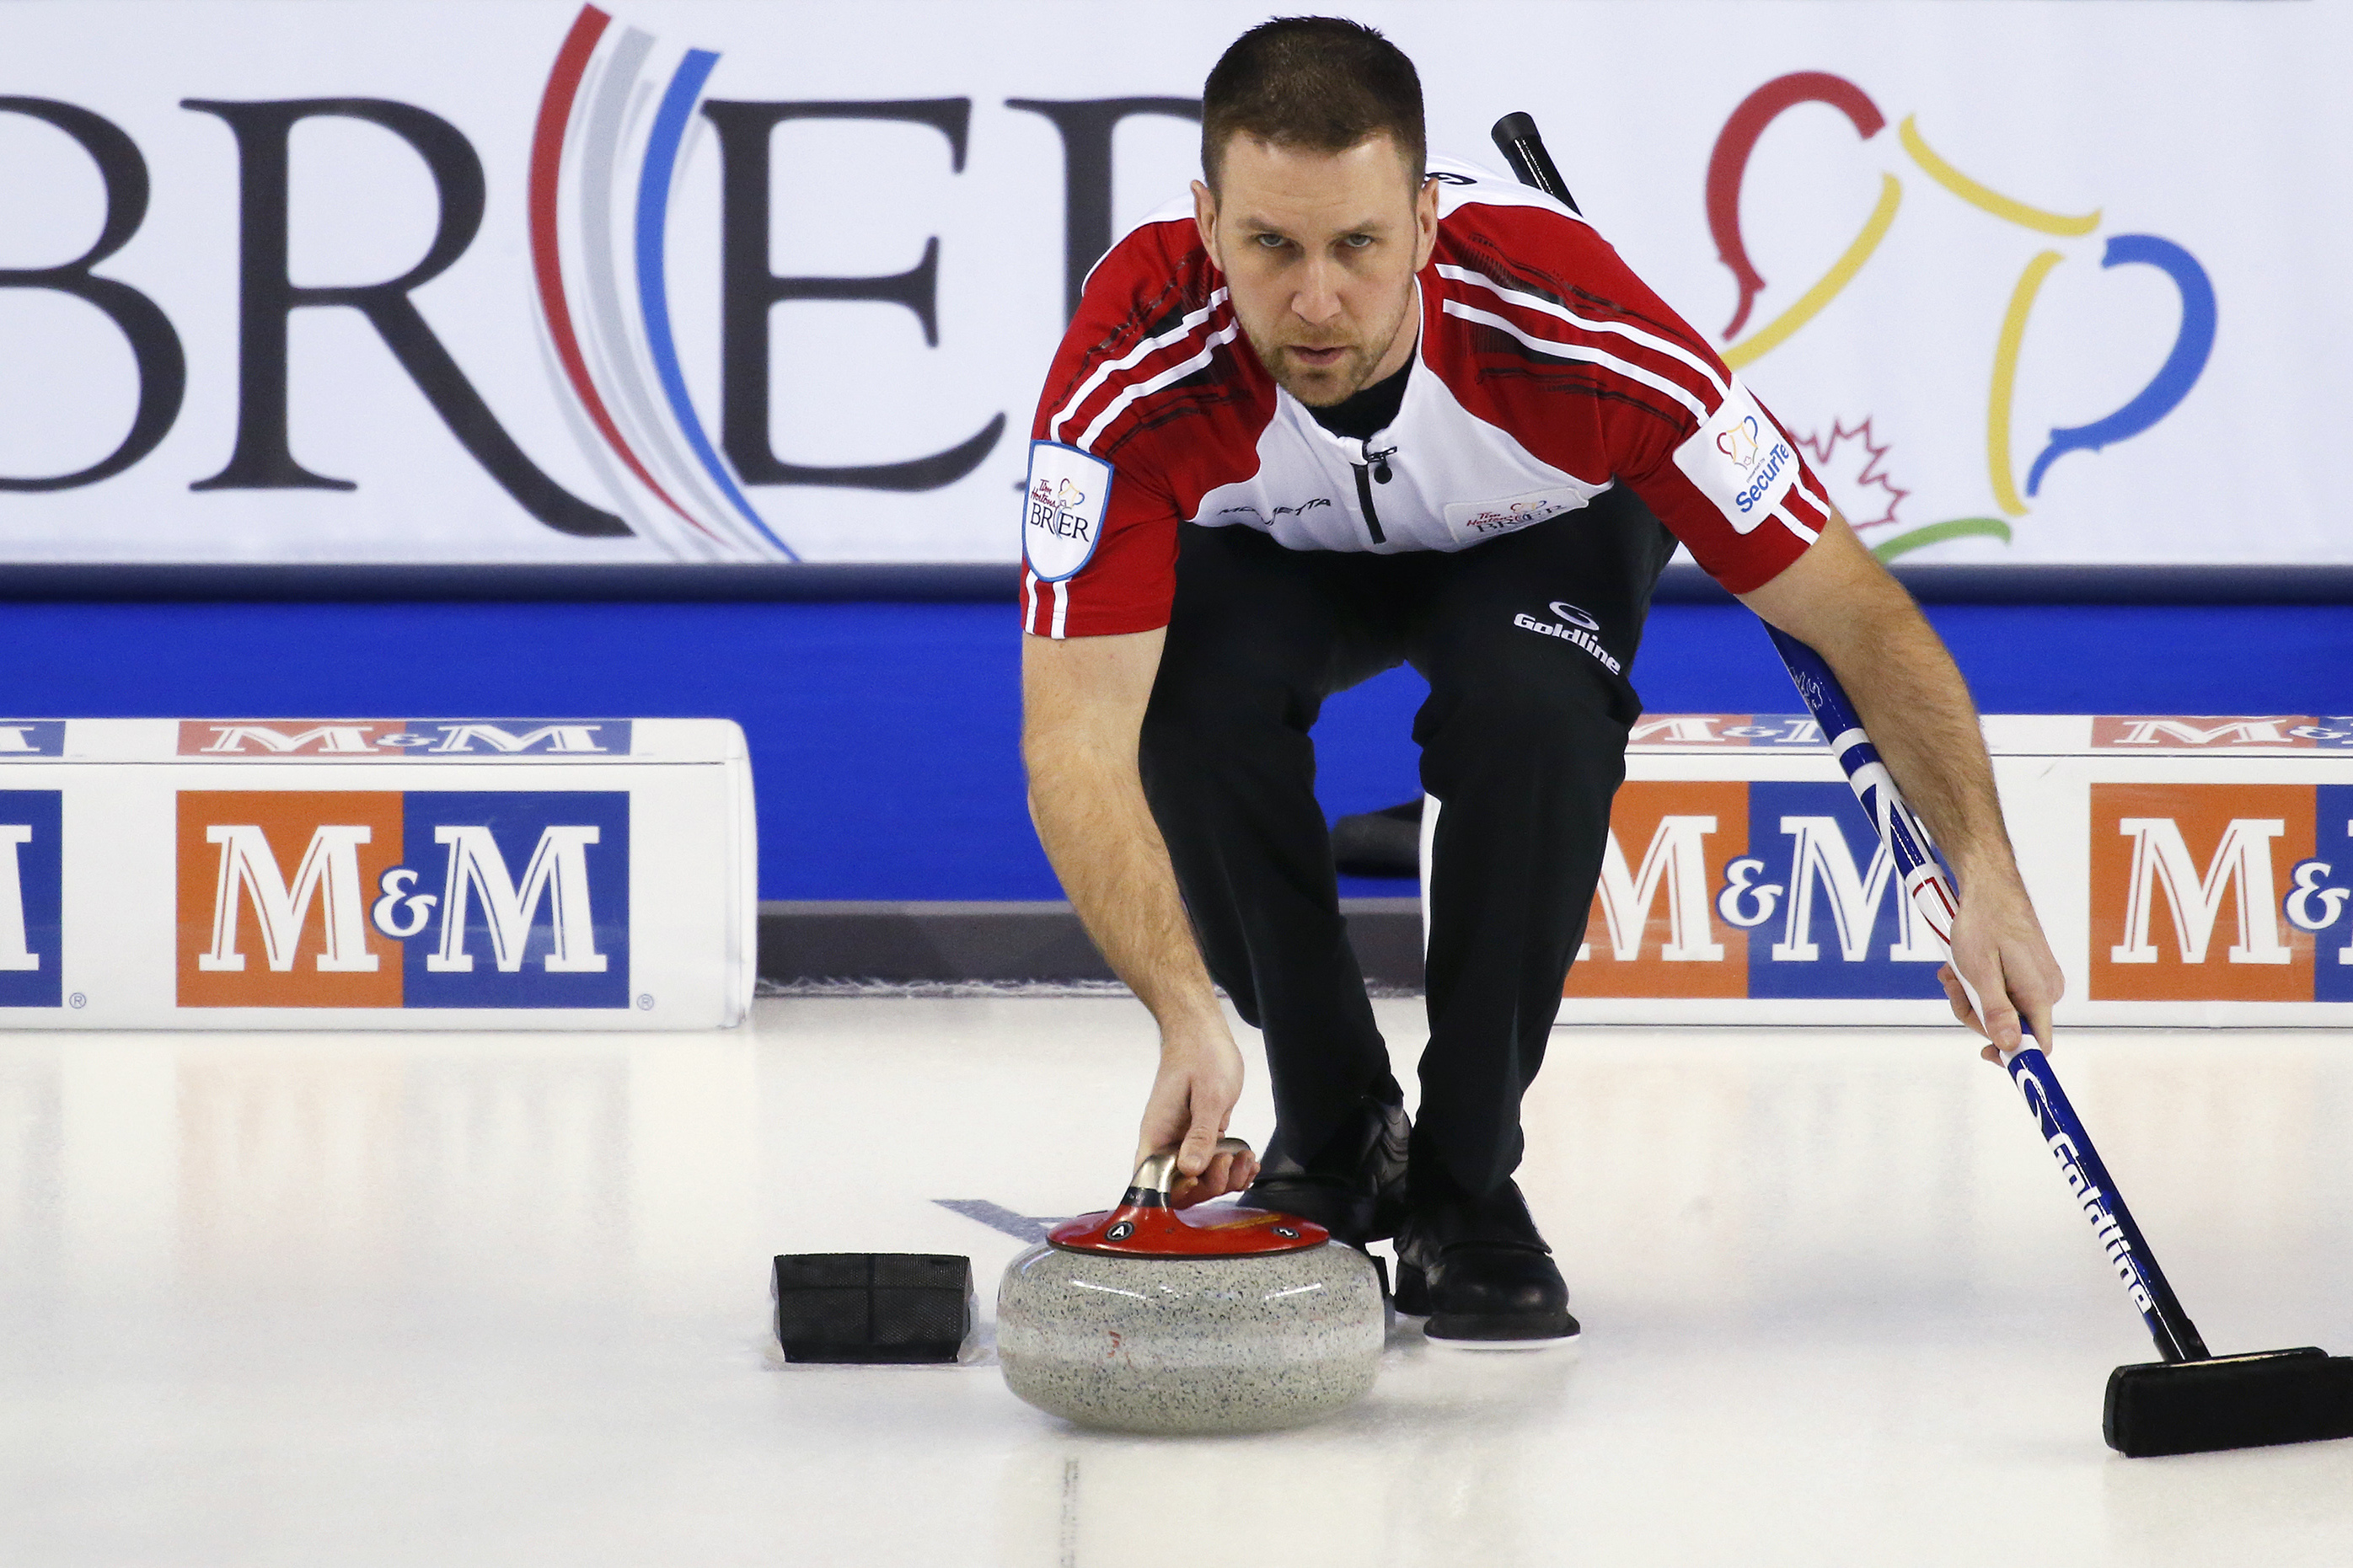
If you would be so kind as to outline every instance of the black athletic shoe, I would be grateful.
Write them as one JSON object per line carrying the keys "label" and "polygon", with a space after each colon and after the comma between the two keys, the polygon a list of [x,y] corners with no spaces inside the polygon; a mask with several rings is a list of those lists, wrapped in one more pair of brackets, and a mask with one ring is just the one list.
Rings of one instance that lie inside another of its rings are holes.
{"label": "black athletic shoe", "polygon": [[1357,1247],[1394,1236],[1403,1215],[1409,1123],[1395,1084],[1388,1085],[1386,1098],[1369,1098],[1312,1159],[1303,1162],[1294,1155],[1279,1126],[1261,1157],[1260,1173],[1240,1201],[1244,1205],[1293,1215],[1324,1226],[1336,1239]]}
{"label": "black athletic shoe", "polygon": [[1431,1342],[1504,1347],[1575,1340],[1581,1329],[1567,1309],[1568,1290],[1514,1184],[1507,1183],[1497,1193],[1478,1200],[1451,1196],[1412,1204],[1398,1235],[1397,1311],[1428,1318],[1425,1332]]}

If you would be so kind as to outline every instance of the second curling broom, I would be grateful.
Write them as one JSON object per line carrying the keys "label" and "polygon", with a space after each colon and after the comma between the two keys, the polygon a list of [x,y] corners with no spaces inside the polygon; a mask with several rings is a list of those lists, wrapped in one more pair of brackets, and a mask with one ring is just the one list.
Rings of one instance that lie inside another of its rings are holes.
{"label": "second curling broom", "polygon": [[[2310,1347],[2219,1357],[2212,1354],[2178,1300],[2042,1050],[2025,1035],[2021,1048],[2002,1053],[2002,1060],[2125,1289],[2142,1315],[2162,1360],[2117,1367],[2109,1375],[2102,1427],[2108,1446],[2129,1457],[2148,1457],[2353,1436],[2353,1360]],[[1893,857],[1896,873],[1915,910],[1948,946],[1957,900],[1929,842],[1827,664],[1808,645],[1769,627],[1771,639],[1843,769],[1856,798]],[[1965,976],[1960,983],[1981,1020],[1986,1005]]]}
{"label": "second curling broom", "polygon": [[[2353,1436],[2353,1360],[2310,1347],[2219,1357],[2210,1352],[2170,1287],[2042,1052],[2026,1034],[2021,1048],[2002,1053],[2002,1060],[2116,1272],[2147,1326],[2162,1360],[2116,1367],[2107,1383],[2102,1427],[2108,1446],[2129,1457],[2149,1457]],[[1844,771],[1855,797],[1894,859],[1894,868],[1914,909],[1948,948],[1957,899],[1929,839],[1869,740],[1848,697],[1824,660],[1805,644],[1768,626],[1773,643]],[[1514,112],[1497,121],[1491,134],[1519,179],[1577,211],[1529,115]],[[1987,1011],[1965,976],[1960,983],[1981,1020]]]}

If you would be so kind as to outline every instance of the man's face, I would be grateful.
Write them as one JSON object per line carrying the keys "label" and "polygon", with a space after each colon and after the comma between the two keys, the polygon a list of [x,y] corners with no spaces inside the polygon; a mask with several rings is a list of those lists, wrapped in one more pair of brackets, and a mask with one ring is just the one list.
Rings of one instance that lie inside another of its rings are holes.
{"label": "man's face", "polygon": [[1408,168],[1393,140],[1380,134],[1337,154],[1286,148],[1237,133],[1225,149],[1219,193],[1196,181],[1197,220],[1211,259],[1223,273],[1241,327],[1263,364],[1282,387],[1310,406],[1329,406],[1404,366],[1413,349],[1413,278],[1431,254],[1437,222],[1436,186]]}

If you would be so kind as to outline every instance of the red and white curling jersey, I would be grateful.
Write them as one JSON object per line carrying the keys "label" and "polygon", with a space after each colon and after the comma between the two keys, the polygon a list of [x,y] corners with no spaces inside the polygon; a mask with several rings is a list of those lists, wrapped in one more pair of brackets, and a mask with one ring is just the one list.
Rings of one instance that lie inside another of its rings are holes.
{"label": "red and white curling jersey", "polygon": [[1769,582],[1814,540],[1831,514],[1824,490],[1784,431],[1700,336],[1645,287],[1586,221],[1539,193],[1472,166],[1437,160],[1430,172],[1441,184],[1436,248],[1418,278],[1418,357],[1395,422],[1367,441],[1333,434],[1271,378],[1250,347],[1196,228],[1189,200],[1155,215],[1121,240],[1094,269],[1049,375],[1036,418],[1024,506],[1024,627],[1054,637],[1150,631],[1170,620],[1179,521],[1257,528],[1290,549],[1350,551],[1458,551],[1580,508],[1618,481],[1630,485],[1715,578],[1736,594]]}

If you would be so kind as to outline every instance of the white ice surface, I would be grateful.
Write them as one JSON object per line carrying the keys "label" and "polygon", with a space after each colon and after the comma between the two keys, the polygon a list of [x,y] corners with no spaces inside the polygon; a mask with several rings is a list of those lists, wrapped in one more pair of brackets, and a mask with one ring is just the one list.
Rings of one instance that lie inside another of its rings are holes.
{"label": "white ice surface", "polygon": [[[2162,1460],[2122,1461],[2101,1446],[2098,1405],[2109,1367],[2152,1352],[2004,1079],[1953,1032],[1562,1030],[1530,1104],[1525,1188],[1567,1271],[1586,1334],[1576,1355],[1449,1356],[1400,1333],[1369,1399],[1317,1428],[1265,1437],[1151,1442],[1081,1434],[1013,1400],[991,1364],[913,1370],[787,1367],[768,1338],[767,1265],[773,1252],[860,1249],[968,1253],[987,1298],[1018,1242],[932,1201],[977,1198],[1026,1216],[1103,1206],[1121,1187],[1153,1038],[1132,1000],[768,1000],[745,1030],[698,1037],[10,1037],[0,1039],[0,1564],[35,1565],[724,1564],[2341,1564],[2353,1561],[2353,1442]],[[2063,1036],[2056,1064],[2189,1310],[2218,1351],[2353,1344],[2353,1040],[2318,1033],[2228,1037],[2147,1032]],[[1271,1118],[1254,1043],[1237,1132],[1262,1141]],[[1379,1005],[1402,1061],[1420,1042],[1418,1003]]]}

